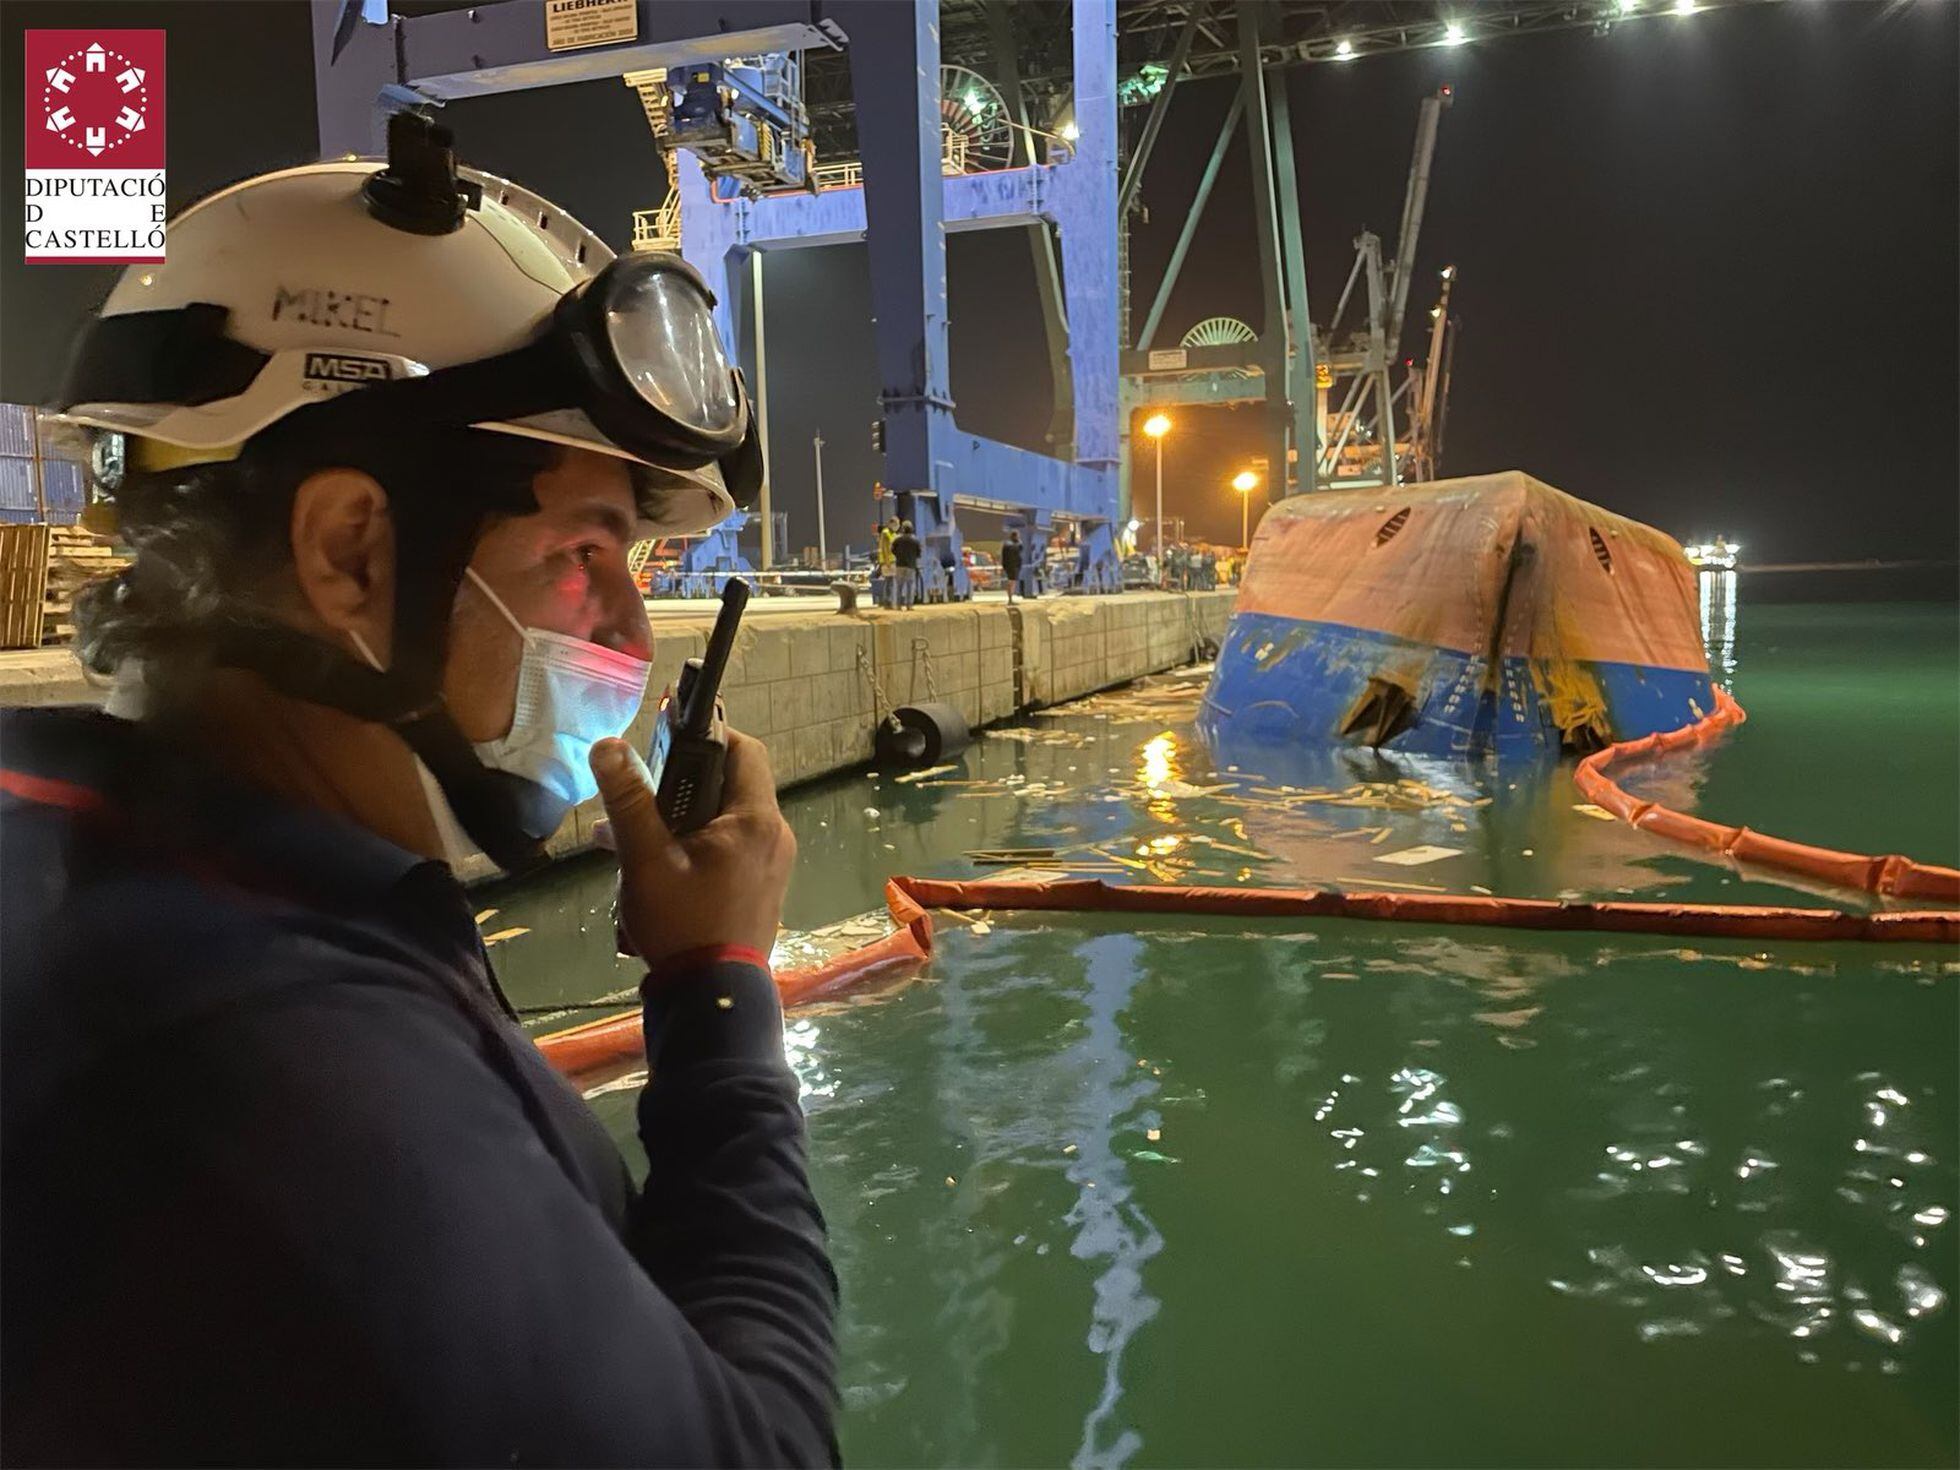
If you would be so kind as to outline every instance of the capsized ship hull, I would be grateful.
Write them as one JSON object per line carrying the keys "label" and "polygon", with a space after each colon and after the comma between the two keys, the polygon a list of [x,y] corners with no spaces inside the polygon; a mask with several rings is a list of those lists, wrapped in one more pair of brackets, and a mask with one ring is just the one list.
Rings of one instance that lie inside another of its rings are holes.
{"label": "capsized ship hull", "polygon": [[1695,574],[1678,544],[1658,530],[1610,513],[1516,471],[1416,485],[1296,496],[1269,510],[1254,538],[1236,609],[1206,695],[1200,724],[1212,741],[1345,743],[1457,757],[1582,751],[1691,723],[1712,708],[1713,698],[1699,626]]}

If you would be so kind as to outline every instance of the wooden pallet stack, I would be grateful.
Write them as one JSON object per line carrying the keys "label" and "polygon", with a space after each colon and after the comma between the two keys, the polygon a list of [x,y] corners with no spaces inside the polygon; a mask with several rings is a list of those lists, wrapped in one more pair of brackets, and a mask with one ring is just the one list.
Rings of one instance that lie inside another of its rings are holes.
{"label": "wooden pallet stack", "polygon": [[36,647],[41,642],[50,527],[36,524],[0,524],[0,648],[16,649]]}
{"label": "wooden pallet stack", "polygon": [[75,594],[90,582],[117,573],[128,566],[131,558],[116,551],[110,541],[79,526],[51,526],[46,587],[44,592],[42,642],[65,641],[73,636],[71,614]]}
{"label": "wooden pallet stack", "polygon": [[117,552],[111,543],[79,526],[0,525],[0,647],[18,649],[72,638],[72,609],[74,597],[84,585],[127,567],[130,558]]}

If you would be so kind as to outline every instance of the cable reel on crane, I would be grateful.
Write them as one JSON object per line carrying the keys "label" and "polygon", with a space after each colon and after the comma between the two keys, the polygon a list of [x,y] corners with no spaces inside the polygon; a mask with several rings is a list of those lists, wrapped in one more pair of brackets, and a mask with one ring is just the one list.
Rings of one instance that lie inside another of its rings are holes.
{"label": "cable reel on crane", "polygon": [[1013,122],[1001,93],[991,81],[966,66],[948,63],[940,67],[940,107],[942,123],[942,172],[946,174],[974,173],[1006,169],[1014,163]]}
{"label": "cable reel on crane", "polygon": [[[1255,343],[1259,340],[1257,332],[1242,320],[1227,316],[1215,316],[1199,322],[1184,334],[1179,345],[1185,348]],[[1239,378],[1249,378],[1254,375],[1245,368],[1230,368],[1218,370],[1224,375]]]}

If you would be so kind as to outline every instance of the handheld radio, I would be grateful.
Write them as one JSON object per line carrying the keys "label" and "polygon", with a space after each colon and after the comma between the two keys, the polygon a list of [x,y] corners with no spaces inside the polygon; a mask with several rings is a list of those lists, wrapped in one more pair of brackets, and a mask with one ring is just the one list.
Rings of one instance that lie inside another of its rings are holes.
{"label": "handheld radio", "polygon": [[721,607],[702,658],[685,660],[671,698],[662,703],[648,764],[656,779],[657,807],[671,832],[682,836],[705,825],[720,811],[727,750],[727,731],[718,693],[751,591],[746,581],[730,577],[724,585]]}
{"label": "handheld radio", "polygon": [[[697,830],[718,815],[722,799],[727,749],[727,730],[719,698],[719,689],[750,593],[748,583],[732,577],[724,585],[721,608],[702,657],[686,659],[670,696],[662,702],[647,763],[656,787],[656,806],[671,833],[682,835]],[[619,918],[617,889],[614,904],[616,950],[623,956],[637,953]]]}

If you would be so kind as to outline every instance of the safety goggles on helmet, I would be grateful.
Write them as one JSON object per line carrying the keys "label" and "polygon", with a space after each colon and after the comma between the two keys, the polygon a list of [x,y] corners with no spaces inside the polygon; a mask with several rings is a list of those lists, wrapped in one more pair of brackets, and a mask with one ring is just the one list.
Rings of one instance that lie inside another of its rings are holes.
{"label": "safety goggles on helmet", "polygon": [[[615,259],[565,294],[536,338],[506,353],[383,381],[353,384],[305,411],[323,421],[384,416],[400,421],[460,426],[523,422],[570,409],[581,412],[606,438],[637,457],[672,469],[693,470],[716,463],[735,503],[749,505],[761,483],[762,459],[757,427],[741,374],[727,362],[714,324],[714,296],[693,268],[675,254],[637,253]],[[65,403],[165,401],[193,404],[242,393],[272,357],[225,334],[226,308],[196,302],[186,307],[101,318],[90,327],[72,363],[62,396]]]}

